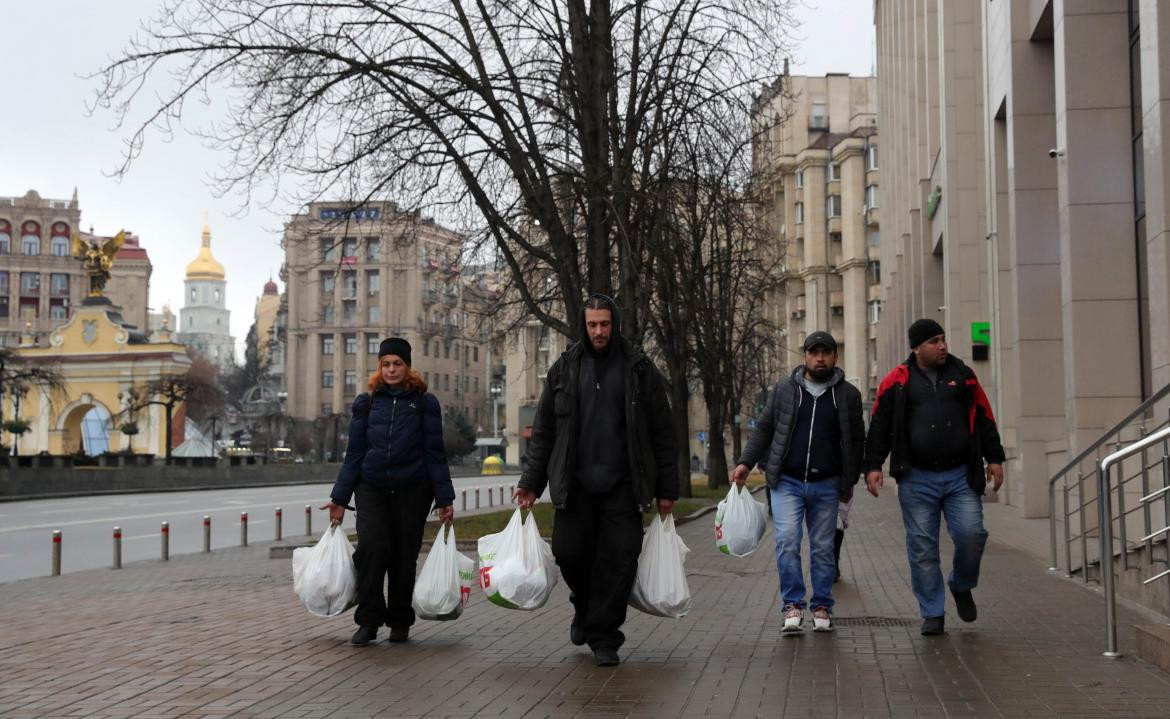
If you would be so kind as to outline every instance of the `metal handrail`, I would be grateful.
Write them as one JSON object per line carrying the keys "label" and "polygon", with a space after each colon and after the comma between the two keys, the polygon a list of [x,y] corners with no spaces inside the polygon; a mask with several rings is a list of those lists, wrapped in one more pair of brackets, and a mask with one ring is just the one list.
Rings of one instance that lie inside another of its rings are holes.
{"label": "metal handrail", "polygon": [[1100,569],[1106,608],[1106,650],[1103,654],[1107,657],[1118,657],[1116,622],[1116,593],[1113,576],[1113,544],[1111,498],[1111,489],[1109,485],[1109,469],[1116,463],[1170,437],[1170,424],[1132,444],[1116,451],[1098,461],[1098,478],[1100,537]]}
{"label": "metal handrail", "polygon": [[[1065,477],[1067,473],[1079,467],[1081,463],[1134,421],[1144,414],[1160,400],[1170,395],[1170,384],[1167,384],[1139,405],[1124,418],[1103,434],[1049,480],[1050,570],[1057,571],[1056,503],[1055,490],[1056,483]],[[1067,566],[1066,572],[1071,573],[1071,566]],[[1064,519],[1067,525],[1068,519],[1067,514]]]}

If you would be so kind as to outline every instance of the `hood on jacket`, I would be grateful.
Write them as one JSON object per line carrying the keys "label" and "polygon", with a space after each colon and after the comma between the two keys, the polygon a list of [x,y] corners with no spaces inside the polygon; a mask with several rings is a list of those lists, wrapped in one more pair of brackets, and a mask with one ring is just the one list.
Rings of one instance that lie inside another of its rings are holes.
{"label": "hood on jacket", "polygon": [[[804,383],[804,373],[807,368],[803,365],[798,365],[792,371],[790,375],[790,380],[798,387],[803,387]],[[834,367],[832,375],[828,381],[829,387],[832,387],[845,380],[845,372],[839,367]]]}
{"label": "hood on jacket", "polygon": [[[597,299],[601,300],[611,312],[612,320],[612,329],[610,342],[607,351],[621,338],[621,318],[616,302],[610,297],[602,293],[593,293],[587,298],[586,303],[590,300]],[[592,346],[586,326],[585,317],[585,308],[583,303],[579,324],[579,336],[583,347],[591,350]]]}

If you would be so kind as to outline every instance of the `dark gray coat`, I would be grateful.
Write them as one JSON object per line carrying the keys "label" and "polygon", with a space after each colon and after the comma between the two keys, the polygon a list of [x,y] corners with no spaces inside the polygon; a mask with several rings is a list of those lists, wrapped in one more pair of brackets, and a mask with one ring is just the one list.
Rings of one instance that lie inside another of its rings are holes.
{"label": "dark gray coat", "polygon": [[[751,468],[761,463],[769,487],[776,487],[780,480],[781,470],[795,424],[801,395],[801,377],[805,369],[803,365],[794,369],[790,375],[776,383],[769,395],[764,409],[756,419],[756,425],[737,463]],[[843,473],[838,482],[838,490],[843,495],[848,493],[860,478],[863,458],[865,433],[860,391],[844,379],[844,372],[839,368],[835,368],[829,391],[836,406],[841,435]]]}

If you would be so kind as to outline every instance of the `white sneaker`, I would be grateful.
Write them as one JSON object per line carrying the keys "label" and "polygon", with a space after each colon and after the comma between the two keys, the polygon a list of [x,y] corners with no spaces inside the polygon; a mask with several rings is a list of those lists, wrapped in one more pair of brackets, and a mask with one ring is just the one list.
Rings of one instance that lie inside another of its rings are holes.
{"label": "white sneaker", "polygon": [[818,607],[813,610],[814,631],[819,632],[832,632],[833,630],[830,611],[824,607]]}
{"label": "white sneaker", "polygon": [[784,610],[784,623],[782,633],[789,634],[794,634],[802,632],[803,608],[793,605],[787,605]]}

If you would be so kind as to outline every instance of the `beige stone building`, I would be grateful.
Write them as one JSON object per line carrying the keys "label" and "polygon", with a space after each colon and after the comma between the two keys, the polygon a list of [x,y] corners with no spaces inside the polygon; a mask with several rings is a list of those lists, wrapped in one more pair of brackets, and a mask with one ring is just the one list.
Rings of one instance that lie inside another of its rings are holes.
{"label": "beige stone building", "polygon": [[876,82],[874,78],[831,74],[820,78],[784,74],[755,101],[752,114],[757,140],[753,147],[753,171],[768,222],[774,230],[779,255],[783,258],[784,291],[769,304],[786,349],[778,373],[802,361],[801,349],[805,335],[816,330],[829,330],[839,342],[839,365],[865,395],[871,396],[877,383],[876,328],[880,315],[879,196]]}
{"label": "beige stone building", "polygon": [[971,362],[992,397],[1009,457],[1007,489],[1000,494],[1029,517],[1048,514],[1047,481],[1063,464],[1170,379],[1170,114],[1170,6],[1155,0],[1088,4],[1050,0],[974,3],[931,0],[876,0],[879,119],[883,137],[885,229],[881,251],[884,307],[878,354],[884,370],[907,355],[905,328],[917,316],[935,317],[946,327],[954,353]]}
{"label": "beige stone building", "polygon": [[[31,190],[22,197],[0,197],[0,346],[17,347],[22,333],[29,332],[39,345],[44,345],[52,331],[65,323],[88,292],[88,281],[80,261],[72,256],[71,236],[77,231],[85,239],[105,240],[80,231],[80,211],[76,191],[70,200],[42,198],[36,191]],[[122,318],[143,333],[147,330],[147,303],[152,266],[146,250],[140,246],[138,237],[128,232],[126,243],[116,257],[104,295],[121,308]]]}
{"label": "beige stone building", "polygon": [[489,362],[483,328],[472,320],[474,303],[480,301],[467,291],[470,281],[460,263],[464,237],[414,213],[400,211],[393,202],[372,202],[356,208],[342,203],[319,202],[286,224],[283,242],[287,261],[281,272],[287,295],[285,362],[289,414],[302,419],[348,412],[354,396],[366,390],[368,379],[376,368],[379,343],[388,336],[403,336],[412,344],[412,362],[446,410],[460,408],[474,427],[489,419],[487,369]]}

